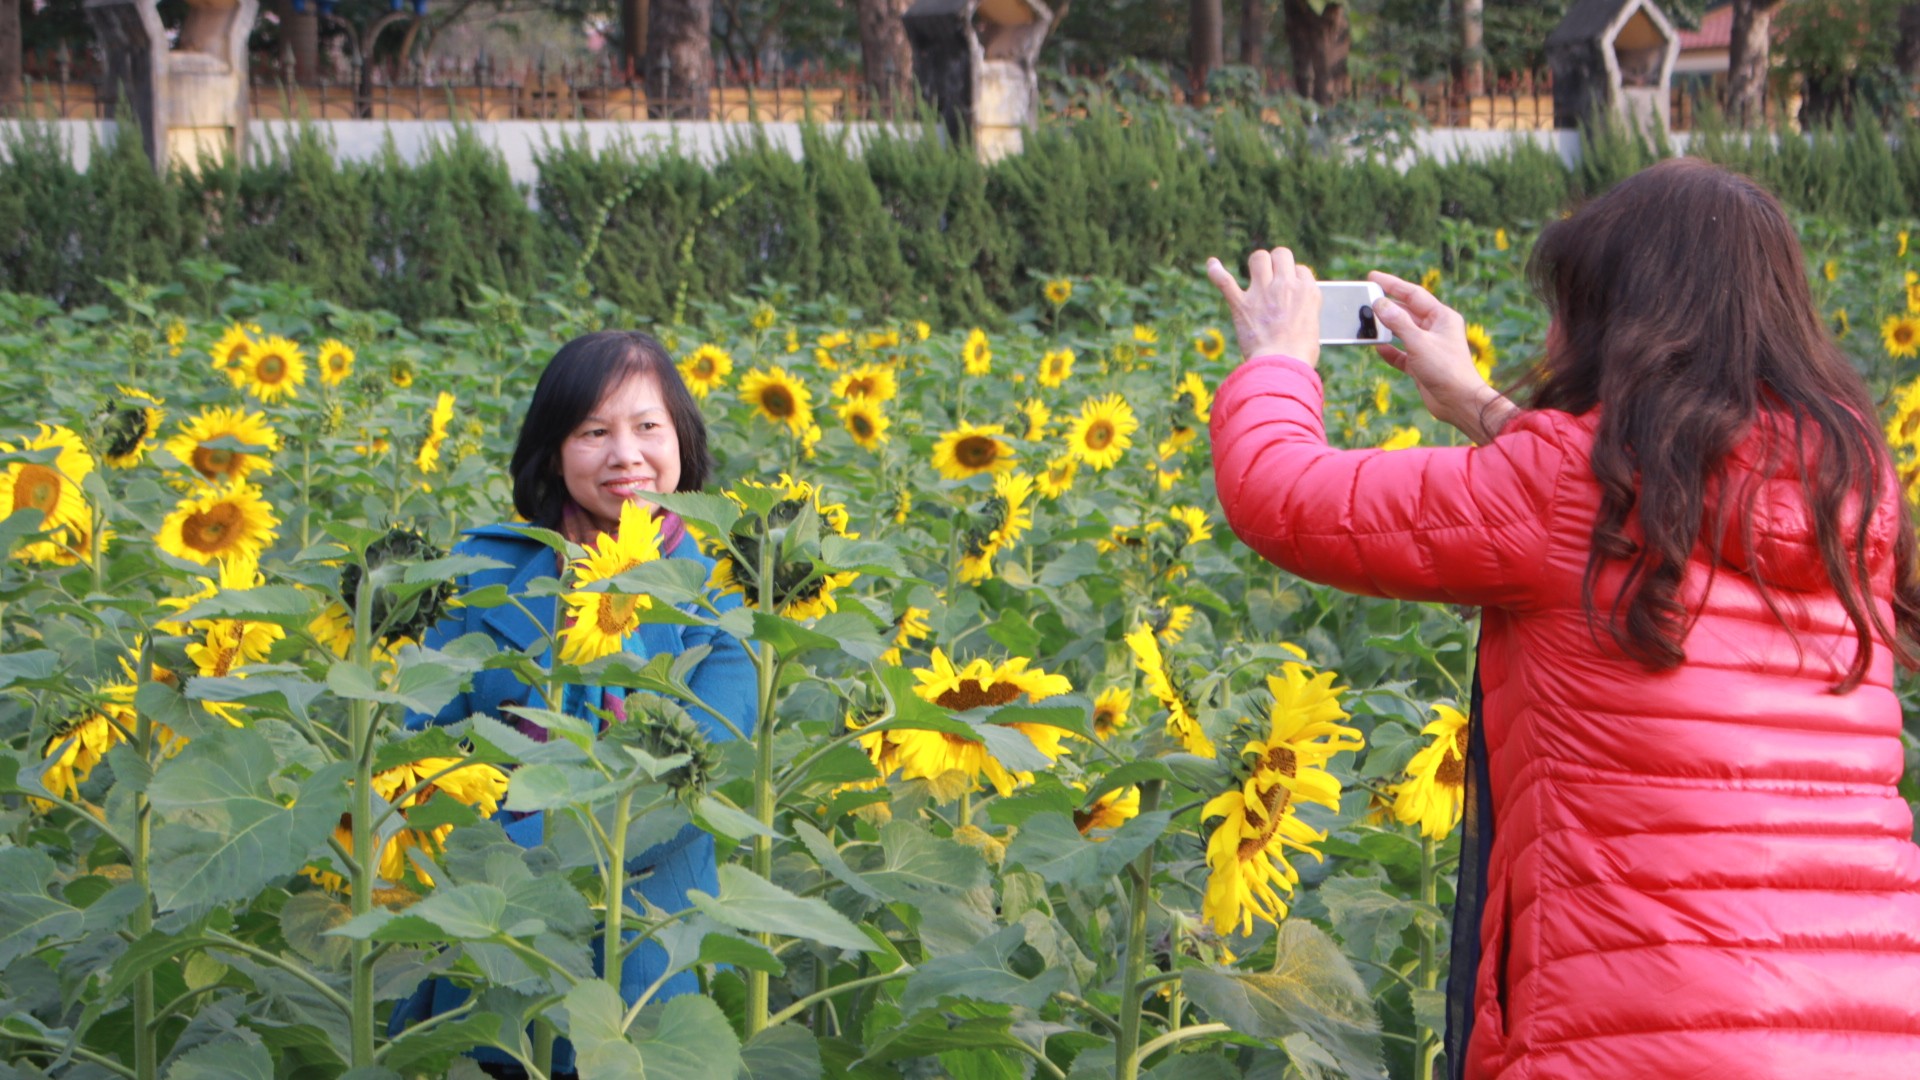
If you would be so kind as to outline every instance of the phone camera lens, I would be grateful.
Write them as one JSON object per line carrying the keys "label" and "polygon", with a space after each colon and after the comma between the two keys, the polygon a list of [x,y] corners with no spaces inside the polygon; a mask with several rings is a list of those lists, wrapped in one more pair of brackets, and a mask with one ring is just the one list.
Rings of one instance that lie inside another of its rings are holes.
{"label": "phone camera lens", "polygon": [[1370,305],[1363,305],[1358,308],[1359,322],[1359,332],[1357,336],[1362,339],[1369,339],[1376,338],[1378,334],[1376,318],[1373,309]]}

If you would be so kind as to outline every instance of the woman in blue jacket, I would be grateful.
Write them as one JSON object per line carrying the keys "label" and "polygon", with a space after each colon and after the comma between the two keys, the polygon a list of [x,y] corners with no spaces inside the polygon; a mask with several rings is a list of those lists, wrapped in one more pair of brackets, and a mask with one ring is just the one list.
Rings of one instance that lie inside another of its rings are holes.
{"label": "woman in blue jacket", "polygon": [[[557,531],[580,545],[617,530],[621,505],[641,492],[700,491],[712,469],[703,417],[661,343],[640,332],[598,332],[572,339],[555,354],[536,384],[510,465],[516,511],[528,524]],[[464,592],[501,583],[520,603],[460,609],[428,633],[425,645],[437,648],[465,634],[486,633],[500,648],[526,652],[541,647],[541,663],[549,666],[556,614],[555,597],[525,595],[534,579],[561,576],[557,553],[502,524],[471,529],[455,551],[497,560],[507,568],[475,572],[462,583]],[[647,623],[625,639],[624,649],[643,659],[706,645],[710,650],[687,679],[692,690],[750,736],[756,722],[756,680],[751,660],[739,640],[710,626]],[[674,837],[629,860],[629,872],[640,878],[628,891],[636,908],[641,898],[669,912],[686,908],[688,890],[718,892],[714,839],[690,825]],[[488,714],[543,742],[545,730],[501,710],[510,705],[550,707],[510,671],[499,669],[476,673],[471,688],[433,716],[409,715],[409,727],[456,723],[474,714]],[[468,996],[465,988],[436,979],[395,1011],[392,1031],[456,1006]],[[629,953],[621,973],[622,996],[630,1003],[665,970],[666,951],[649,941]],[[590,705],[623,715],[617,691],[568,685],[561,710],[591,720]],[[676,515],[660,512],[663,557],[694,559],[713,569]],[[510,838],[529,848],[542,842],[542,814],[501,812],[498,818]],[[656,1000],[698,990],[694,974],[685,971],[665,982]],[[688,710],[711,740],[726,740],[733,735],[701,709]],[[518,1074],[504,1054],[482,1051],[479,1059],[498,1075]],[[571,1050],[563,1044],[555,1052],[555,1072],[571,1070]],[[710,597],[721,611],[739,605],[740,596]]]}

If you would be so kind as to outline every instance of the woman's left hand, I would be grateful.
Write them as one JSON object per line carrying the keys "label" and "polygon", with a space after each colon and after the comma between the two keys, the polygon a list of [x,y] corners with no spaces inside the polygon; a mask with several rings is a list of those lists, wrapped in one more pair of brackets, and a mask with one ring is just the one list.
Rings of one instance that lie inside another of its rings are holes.
{"label": "woman's left hand", "polygon": [[1232,273],[1217,259],[1208,259],[1207,276],[1225,297],[1244,359],[1273,354],[1288,355],[1316,367],[1319,355],[1319,324],[1322,300],[1314,275],[1308,267],[1296,265],[1291,250],[1281,246],[1270,251],[1256,250],[1248,259],[1250,285],[1243,290]]}

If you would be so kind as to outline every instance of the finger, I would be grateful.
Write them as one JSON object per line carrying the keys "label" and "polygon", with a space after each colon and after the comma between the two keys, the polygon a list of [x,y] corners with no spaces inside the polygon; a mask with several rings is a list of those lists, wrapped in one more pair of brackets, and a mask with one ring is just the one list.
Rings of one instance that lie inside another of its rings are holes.
{"label": "finger", "polygon": [[1271,254],[1273,269],[1273,277],[1281,281],[1292,281],[1295,277],[1295,261],[1292,251],[1285,247],[1276,247]]}
{"label": "finger", "polygon": [[1313,283],[1318,281],[1314,270],[1310,267],[1303,264],[1296,266],[1296,274],[1301,281],[1308,283]]}
{"label": "finger", "polygon": [[1404,372],[1409,358],[1406,352],[1394,346],[1385,344],[1380,344],[1375,346],[1376,351],[1382,360],[1398,370]]}
{"label": "finger", "polygon": [[1233,274],[1216,258],[1209,258],[1206,267],[1207,278],[1221,293],[1230,305],[1238,304],[1244,294]]}
{"label": "finger", "polygon": [[1389,298],[1383,298],[1373,304],[1375,315],[1379,322],[1405,343],[1425,336],[1427,329],[1418,323],[1408,307]]}
{"label": "finger", "polygon": [[1268,286],[1274,275],[1272,260],[1268,252],[1264,250],[1256,250],[1248,258],[1249,278],[1249,288],[1256,291]]}
{"label": "finger", "polygon": [[1417,284],[1380,271],[1375,271],[1368,274],[1369,279],[1378,284],[1386,295],[1399,303],[1404,304],[1423,325],[1428,325],[1432,319],[1438,318],[1449,309],[1427,290]]}

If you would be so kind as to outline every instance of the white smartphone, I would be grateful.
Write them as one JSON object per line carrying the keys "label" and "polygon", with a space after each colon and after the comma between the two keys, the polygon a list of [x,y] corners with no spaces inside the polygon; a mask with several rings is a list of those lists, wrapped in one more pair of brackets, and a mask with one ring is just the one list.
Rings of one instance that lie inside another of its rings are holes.
{"label": "white smartphone", "polygon": [[1384,295],[1379,286],[1369,281],[1327,281],[1318,283],[1323,300],[1320,321],[1320,344],[1325,345],[1352,344],[1374,344],[1390,342],[1393,336],[1376,318],[1373,307]]}

